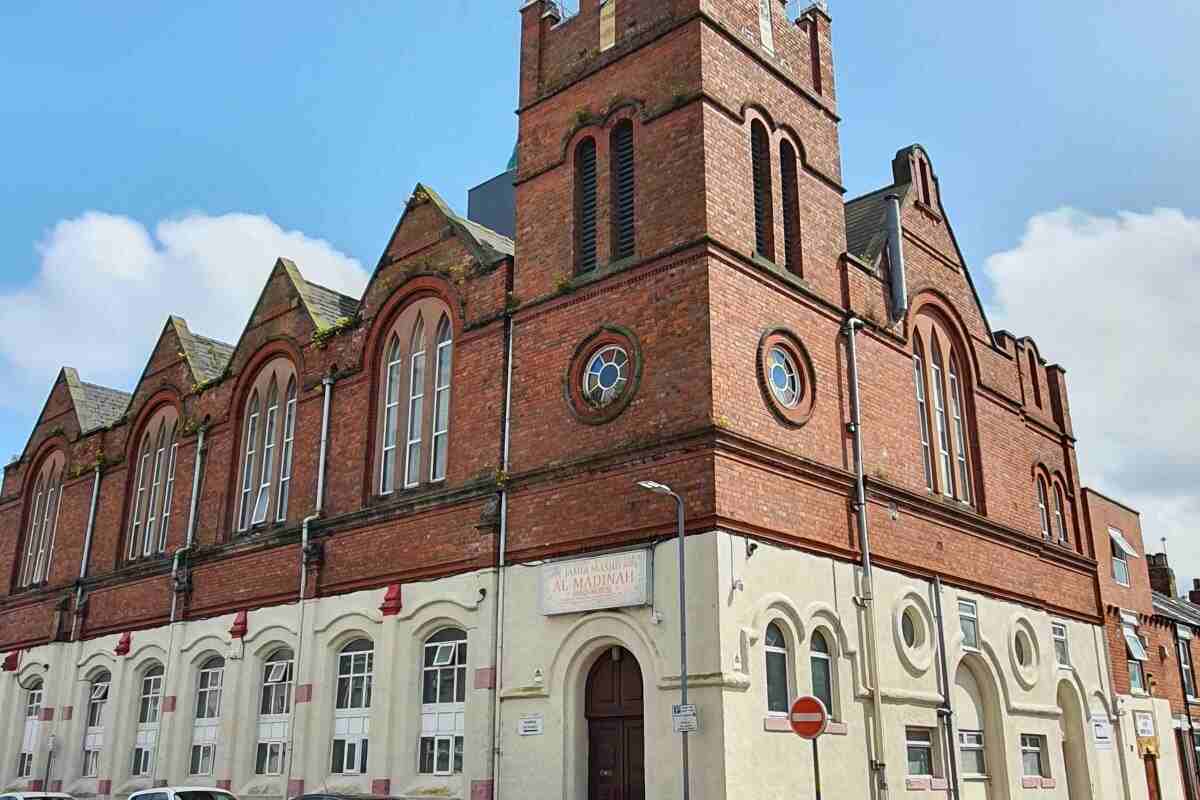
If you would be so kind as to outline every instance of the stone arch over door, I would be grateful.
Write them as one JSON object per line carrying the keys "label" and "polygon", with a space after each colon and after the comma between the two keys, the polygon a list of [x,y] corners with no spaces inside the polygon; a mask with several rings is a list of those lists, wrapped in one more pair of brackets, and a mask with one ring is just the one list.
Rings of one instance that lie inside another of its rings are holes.
{"label": "stone arch over door", "polygon": [[1070,800],[1086,800],[1092,796],[1092,790],[1087,753],[1089,728],[1085,719],[1082,704],[1074,688],[1066,681],[1060,681],[1057,691],[1057,704],[1060,711],[1059,721],[1065,773],[1064,777]]}
{"label": "stone arch over door", "polygon": [[[1009,781],[1003,717],[1003,705],[999,690],[986,663],[982,658],[967,656],[958,664],[954,681],[955,741],[951,743],[956,750],[962,772],[960,776],[962,800],[1009,800]],[[986,777],[968,775],[962,749],[962,736],[964,732],[982,732]]]}
{"label": "stone arch over door", "polygon": [[589,671],[586,684],[585,707],[588,729],[588,800],[645,800],[645,691],[642,671],[635,656],[623,647],[615,645],[599,653]]}

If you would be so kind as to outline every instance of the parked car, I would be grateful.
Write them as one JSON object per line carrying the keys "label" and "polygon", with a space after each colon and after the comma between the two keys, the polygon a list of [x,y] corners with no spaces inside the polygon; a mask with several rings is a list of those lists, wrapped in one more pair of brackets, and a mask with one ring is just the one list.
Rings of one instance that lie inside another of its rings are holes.
{"label": "parked car", "polygon": [[162,787],[138,791],[131,794],[128,800],[239,800],[234,794],[226,790],[216,788],[199,786],[176,786],[172,787]]}
{"label": "parked car", "polygon": [[399,799],[377,795],[318,792],[316,793],[310,793],[291,798],[289,800],[397,800]]}
{"label": "parked car", "polygon": [[58,792],[9,792],[0,794],[0,800],[75,800],[70,794]]}

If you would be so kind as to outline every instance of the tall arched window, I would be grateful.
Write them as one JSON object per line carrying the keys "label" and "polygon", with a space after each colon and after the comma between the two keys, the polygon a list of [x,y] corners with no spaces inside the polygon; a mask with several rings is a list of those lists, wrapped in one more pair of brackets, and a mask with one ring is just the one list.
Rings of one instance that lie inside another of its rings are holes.
{"label": "tall arched window", "polygon": [[794,148],[790,142],[785,139],[780,143],[780,161],[784,232],[784,261],[786,269],[797,276],[803,276],[802,259],[801,224],[798,173],[798,159]]}
{"label": "tall arched window", "polygon": [[1027,353],[1033,399],[1036,406],[1040,408],[1042,404],[1038,364],[1037,359],[1032,349],[1028,349]]}
{"label": "tall arched window", "polygon": [[161,664],[155,664],[145,671],[141,680],[136,734],[132,758],[131,776],[144,776],[152,773],[160,724],[164,669]]}
{"label": "tall arched window", "polygon": [[465,631],[451,628],[442,630],[429,638],[423,647],[422,680],[421,732],[419,746],[419,770],[421,774],[446,775],[461,773],[464,755],[467,643]]}
{"label": "tall arched window", "polygon": [[[423,481],[440,481],[446,477],[449,454],[450,407],[453,372],[453,327],[446,305],[434,297],[425,297],[411,304],[400,313],[384,337],[386,344],[380,358],[381,367],[378,421],[381,439],[375,468],[380,495],[388,495],[398,490],[419,487]],[[426,323],[437,319],[436,327]]]}
{"label": "tall arched window", "polygon": [[225,662],[221,656],[213,656],[203,663],[197,676],[195,709],[189,774],[195,776],[208,776],[213,774],[219,731],[221,711]]}
{"label": "tall arched window", "polygon": [[373,643],[367,639],[358,639],[344,646],[339,654],[335,701],[335,712],[331,770],[332,774],[367,774],[372,694],[373,666]]}
{"label": "tall arched window", "polygon": [[755,217],[755,248],[757,254],[771,261],[775,259],[774,244],[771,153],[768,130],[760,120],[754,120],[751,124],[751,148],[753,187],[753,202]]}
{"label": "tall arched window", "polygon": [[831,716],[835,716],[833,702],[833,675],[831,651],[824,632],[815,631],[812,636],[810,646],[810,655],[813,695],[820,699]]}
{"label": "tall arched window", "polygon": [[787,641],[778,623],[772,623],[767,626],[764,639],[765,670],[767,701],[767,709],[769,714],[786,714],[789,709],[791,697],[789,674],[789,655]]}
{"label": "tall arched window", "polygon": [[255,773],[259,775],[282,775],[287,754],[286,749],[289,734],[290,716],[294,675],[294,655],[290,648],[280,648],[273,651],[264,662],[258,724],[255,764]]}
{"label": "tall arched window", "polygon": [[164,553],[171,520],[179,430],[177,408],[168,405],[155,412],[144,429],[133,465],[136,473],[132,502],[128,555],[129,560],[150,557]]}
{"label": "tall arched window", "polygon": [[17,778],[31,778],[33,773],[33,764],[40,731],[41,713],[43,697],[43,684],[41,680],[36,678],[29,682],[25,692],[24,725],[21,748],[18,758]]}
{"label": "tall arched window", "polygon": [[18,584],[22,587],[43,583],[49,579],[51,561],[60,505],[59,501],[65,469],[65,455],[60,451],[56,451],[44,459],[32,482],[33,487],[28,500],[29,515],[27,529],[25,552]]}
{"label": "tall arched window", "polygon": [[613,130],[610,136],[612,225],[611,245],[613,261],[633,256],[635,251],[635,168],[633,123],[629,120],[622,120]]}
{"label": "tall arched window", "polygon": [[1054,486],[1054,529],[1060,543],[1067,543],[1068,537],[1064,508],[1064,502],[1063,493],[1061,487],[1056,483]]}
{"label": "tall arched window", "polygon": [[239,503],[235,530],[242,532],[266,523],[287,521],[297,409],[298,384],[295,368],[290,359],[279,357],[271,360],[260,370],[249,387],[243,413]]}
{"label": "tall arched window", "polygon": [[974,440],[969,376],[962,346],[950,327],[930,313],[917,313],[912,324],[913,359],[916,402],[919,419],[919,431],[927,489],[969,504],[976,500],[973,484],[973,444]]}
{"label": "tall arched window", "polygon": [[94,778],[99,776],[100,758],[105,742],[105,715],[111,683],[111,677],[109,671],[101,671],[93,676],[88,685],[82,767],[82,777]]}
{"label": "tall arched window", "polygon": [[1047,496],[1047,487],[1044,477],[1038,476],[1036,483],[1038,505],[1042,534],[1044,538],[1049,538],[1050,534],[1050,529],[1049,508]]}
{"label": "tall arched window", "polygon": [[574,209],[576,260],[576,273],[583,273],[595,269],[597,265],[597,172],[595,139],[588,137],[579,142],[575,150],[574,177]]}
{"label": "tall arched window", "polygon": [[443,315],[438,325],[436,339],[436,365],[433,430],[432,435],[431,480],[438,481],[445,478],[447,457],[450,405],[450,392],[452,372],[452,330],[448,317]]}

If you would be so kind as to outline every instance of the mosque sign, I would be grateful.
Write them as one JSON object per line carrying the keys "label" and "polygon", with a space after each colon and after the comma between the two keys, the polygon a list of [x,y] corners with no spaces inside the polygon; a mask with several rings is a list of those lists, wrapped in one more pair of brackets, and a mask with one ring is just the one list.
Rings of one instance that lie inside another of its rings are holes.
{"label": "mosque sign", "polygon": [[649,605],[652,600],[652,557],[649,549],[640,549],[593,557],[548,563],[541,566],[540,597],[542,614],[549,616],[597,610]]}

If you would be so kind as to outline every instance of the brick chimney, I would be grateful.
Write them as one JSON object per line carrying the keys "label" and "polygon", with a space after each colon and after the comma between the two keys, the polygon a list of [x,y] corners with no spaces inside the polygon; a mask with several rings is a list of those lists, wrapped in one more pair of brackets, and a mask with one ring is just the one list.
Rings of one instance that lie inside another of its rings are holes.
{"label": "brick chimney", "polygon": [[1178,593],[1175,575],[1168,562],[1167,553],[1153,553],[1146,556],[1148,565],[1151,587],[1155,591],[1173,598],[1178,598]]}

